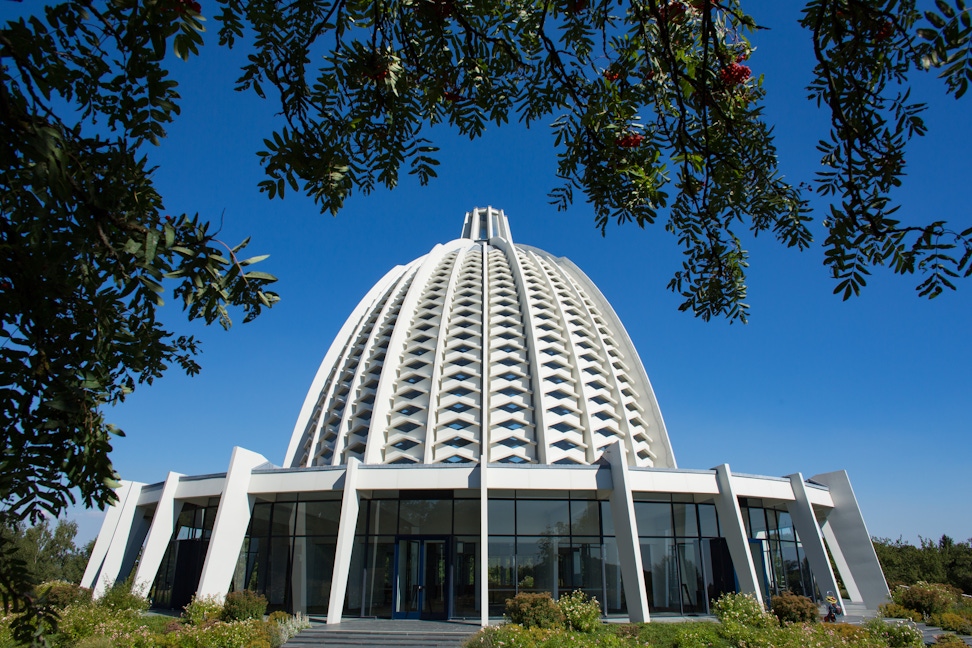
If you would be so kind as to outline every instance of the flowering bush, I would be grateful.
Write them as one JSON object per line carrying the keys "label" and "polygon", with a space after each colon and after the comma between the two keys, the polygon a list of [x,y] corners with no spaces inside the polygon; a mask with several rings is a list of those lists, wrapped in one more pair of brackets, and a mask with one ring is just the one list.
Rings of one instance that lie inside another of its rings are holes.
{"label": "flowering bush", "polygon": [[899,586],[892,595],[893,601],[905,607],[919,612],[926,617],[933,614],[947,612],[957,601],[957,596],[955,590],[947,585],[920,581],[909,587]]}
{"label": "flowering bush", "polygon": [[553,628],[561,626],[564,622],[564,615],[557,603],[553,601],[550,592],[534,593],[525,593],[521,592],[511,599],[506,599],[506,615],[512,623],[521,625],[526,628],[536,627],[541,628]]}
{"label": "flowering bush", "polygon": [[202,625],[207,622],[220,620],[223,614],[223,603],[218,597],[212,596],[198,598],[194,595],[189,604],[185,606],[183,617],[188,624],[193,625]]}
{"label": "flowering bush", "polygon": [[907,621],[895,622],[886,622],[880,619],[872,619],[865,624],[865,628],[875,637],[884,641],[889,648],[920,648],[924,646],[923,635],[913,623]]}
{"label": "flowering bush", "polygon": [[302,630],[309,628],[311,625],[307,618],[299,612],[292,616],[284,614],[284,616],[275,619],[271,614],[271,625],[275,626],[276,631],[279,637],[280,645],[282,645],[295,636]]}
{"label": "flowering bush", "polygon": [[267,600],[263,595],[247,590],[227,593],[223,609],[223,619],[228,621],[252,619],[262,619],[265,613],[268,604]]}
{"label": "flowering bush", "polygon": [[558,605],[563,615],[567,629],[582,632],[592,632],[601,625],[601,611],[597,598],[589,597],[582,590],[576,590],[569,594],[562,595],[558,601]]}
{"label": "flowering bush", "polygon": [[93,646],[103,642],[106,647],[117,648],[149,648],[155,645],[152,633],[141,622],[141,611],[137,610],[113,608],[107,605],[81,604],[70,605],[63,610],[55,639],[52,643],[56,646],[67,648],[85,644]]}
{"label": "flowering bush", "polygon": [[143,611],[148,609],[150,604],[143,591],[139,588],[134,587],[130,580],[123,582],[117,582],[107,589],[97,601],[97,605],[111,609]]}
{"label": "flowering bush", "polygon": [[63,609],[72,604],[88,602],[92,601],[92,593],[90,589],[84,588],[76,584],[63,581],[49,581],[40,585],[38,589],[38,593],[45,598],[48,603],[58,610]]}
{"label": "flowering bush", "polygon": [[755,596],[749,594],[735,593],[726,593],[712,603],[712,611],[723,624],[736,624],[752,628],[766,628],[778,625],[777,619],[765,611],[762,605]]}

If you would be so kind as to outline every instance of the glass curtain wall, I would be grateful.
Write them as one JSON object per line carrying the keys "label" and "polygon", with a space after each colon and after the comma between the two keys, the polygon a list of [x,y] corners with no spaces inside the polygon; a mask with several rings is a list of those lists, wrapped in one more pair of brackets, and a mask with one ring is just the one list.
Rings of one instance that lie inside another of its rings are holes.
{"label": "glass curtain wall", "polygon": [[599,599],[606,614],[625,614],[626,609],[621,582],[617,547],[608,502],[595,499],[595,493],[558,493],[545,496],[535,491],[510,492],[489,498],[488,604],[490,617],[503,615],[506,600],[521,592],[549,592],[556,598],[563,593],[579,590]]}
{"label": "glass curtain wall", "polygon": [[[414,589],[421,587],[426,601],[424,607],[434,606],[437,614],[441,600],[448,618],[475,618],[480,615],[481,603],[478,589],[480,557],[480,503],[478,493],[457,494],[450,491],[383,493],[375,491],[371,499],[361,499],[344,611],[344,615],[387,618],[406,611],[414,601]],[[438,555],[433,567],[428,566],[409,577],[407,556],[401,556],[396,564],[396,545],[426,552],[422,555],[427,561],[433,550],[444,546],[444,555]]]}
{"label": "glass curtain wall", "polygon": [[816,589],[806,556],[790,515],[782,505],[775,506],[761,500],[752,498],[742,498],[740,502],[741,510],[756,565],[765,564],[763,577],[770,596],[790,591],[819,601],[820,596]]}
{"label": "glass curtain wall", "polygon": [[643,574],[651,613],[692,615],[708,613],[709,602],[724,593],[736,591],[735,578],[727,546],[720,533],[718,517],[714,504],[709,502],[695,503],[690,495],[683,498],[677,495],[634,493],[634,506],[641,551]]}
{"label": "glass curtain wall", "polygon": [[341,506],[340,493],[317,493],[286,498],[281,496],[275,501],[258,500],[253,507],[250,524],[232,582],[231,592],[246,589],[264,594],[268,601],[268,610],[282,610],[312,614],[326,614],[328,605]]}
{"label": "glass curtain wall", "polygon": [[197,588],[204,562],[218,507],[218,498],[212,498],[206,506],[189,503],[184,503],[155,579],[148,594],[154,608],[180,609],[189,603]]}

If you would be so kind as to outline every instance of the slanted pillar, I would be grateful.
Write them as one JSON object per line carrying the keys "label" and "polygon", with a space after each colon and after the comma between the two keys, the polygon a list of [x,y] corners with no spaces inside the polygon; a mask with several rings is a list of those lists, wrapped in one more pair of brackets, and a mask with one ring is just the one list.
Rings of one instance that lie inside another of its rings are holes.
{"label": "slanted pillar", "polygon": [[630,480],[624,446],[619,440],[606,449],[602,456],[608,460],[611,470],[613,488],[609,499],[616,535],[622,579],[630,621],[636,623],[648,622],[650,618],[643,572],[643,567]]}
{"label": "slanted pillar", "polygon": [[827,555],[823,537],[810,501],[802,474],[796,473],[789,476],[795,500],[787,503],[787,507],[807,558],[811,571],[823,595],[828,591],[833,592],[839,603],[843,608],[843,600]]}
{"label": "slanted pillar", "polygon": [[150,526],[134,581],[134,585],[147,591],[154,581],[175,527],[176,522],[181,512],[184,503],[175,500],[175,494],[181,474],[173,472],[169,472],[163,485],[161,494]]}
{"label": "slanted pillar", "polygon": [[750,549],[738,499],[732,481],[732,475],[728,464],[723,464],[714,468],[720,493],[715,501],[722,533],[727,543],[741,591],[755,595],[761,603],[765,603],[761,580],[758,576]]}
{"label": "slanted pillar", "polygon": [[[141,518],[136,517],[138,501],[144,484],[135,482],[123,481],[121,487],[115,491],[118,499],[107,515],[82,582],[86,586],[91,588],[94,596],[98,597],[118,580],[126,578],[125,567],[130,570],[144,537],[146,526]],[[99,552],[98,544],[102,544],[103,549]]]}
{"label": "slanted pillar", "polygon": [[266,457],[240,447],[234,447],[218,506],[217,513],[197,590],[197,597],[214,597],[222,599],[228,592],[250,520],[253,499],[248,492],[253,469],[268,462]]}
{"label": "slanted pillar", "polygon": [[360,496],[357,489],[357,479],[361,464],[357,458],[350,457],[346,468],[344,481],[342,503],[336,547],[327,618],[327,625],[340,624],[347,590],[357,521],[360,505]]}
{"label": "slanted pillar", "polygon": [[488,500],[488,437],[484,432],[483,437],[483,450],[479,464],[480,476],[480,521],[481,529],[480,534],[479,563],[479,594],[481,610],[481,626],[486,627],[489,621],[489,606],[488,571],[489,567]]}
{"label": "slanted pillar", "polygon": [[870,610],[876,610],[880,604],[887,602],[890,596],[888,587],[847,473],[843,470],[813,476],[810,480],[828,486],[834,505],[823,527],[825,537],[835,558],[839,555],[838,567],[846,584],[853,582],[860,598],[856,600],[850,588],[848,592],[852,601],[861,602]]}

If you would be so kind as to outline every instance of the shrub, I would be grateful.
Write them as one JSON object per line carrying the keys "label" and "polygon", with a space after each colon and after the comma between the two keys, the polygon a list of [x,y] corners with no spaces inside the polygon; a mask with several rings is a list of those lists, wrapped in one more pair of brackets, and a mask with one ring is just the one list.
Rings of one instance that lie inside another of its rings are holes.
{"label": "shrub", "polygon": [[763,628],[778,625],[777,619],[765,611],[762,605],[755,596],[749,594],[735,593],[725,593],[712,604],[712,611],[723,624],[737,624],[754,628]]}
{"label": "shrub", "polygon": [[80,603],[86,603],[92,601],[92,594],[91,590],[87,588],[83,588],[76,584],[63,581],[50,581],[39,586],[38,593],[42,597],[52,606],[61,611],[69,605]]}
{"label": "shrub", "polygon": [[972,620],[961,615],[951,612],[946,612],[939,614],[934,614],[929,617],[929,624],[935,626],[964,635],[972,635]]}
{"label": "shrub", "polygon": [[772,611],[782,625],[790,623],[815,622],[819,620],[819,610],[816,604],[807,597],[789,592],[785,592],[771,598],[771,607]]}
{"label": "shrub", "polygon": [[219,621],[223,614],[224,608],[222,601],[217,596],[210,596],[198,598],[194,595],[189,603],[184,608],[183,618],[188,624],[196,626],[202,625],[208,622]]}
{"label": "shrub", "polygon": [[564,624],[564,615],[557,603],[553,601],[549,592],[541,593],[519,593],[514,598],[506,600],[506,615],[512,623],[518,624],[526,628],[551,628],[558,627]]}
{"label": "shrub", "polygon": [[894,618],[909,619],[916,622],[922,622],[924,618],[920,612],[912,610],[893,602],[882,604],[877,608],[880,615],[886,618]]}
{"label": "shrub", "polygon": [[227,621],[254,619],[262,619],[265,613],[267,605],[267,600],[263,595],[247,590],[231,592],[226,597],[223,609],[223,619]]}
{"label": "shrub", "polygon": [[720,636],[719,628],[716,624],[708,622],[688,622],[676,624],[675,640],[674,644],[680,648],[705,648],[715,646],[725,646],[729,644]]}
{"label": "shrub", "polygon": [[582,632],[594,632],[601,624],[601,611],[600,606],[596,598],[590,597],[581,590],[575,590],[574,592],[561,596],[558,601],[558,605],[563,615],[567,629]]}
{"label": "shrub", "polygon": [[116,610],[133,610],[141,612],[147,610],[151,605],[141,589],[134,587],[131,580],[127,580],[123,582],[117,582],[107,589],[97,601],[97,604],[103,607]]}
{"label": "shrub", "polygon": [[895,591],[892,597],[895,603],[919,612],[926,617],[933,614],[946,612],[953,605],[957,602],[957,597],[954,589],[949,586],[935,583],[928,583],[920,581],[909,587],[899,586]]}
{"label": "shrub", "polygon": [[960,646],[964,648],[967,644],[955,634],[944,634],[936,636],[935,646],[954,646],[958,647]]}
{"label": "shrub", "polygon": [[275,612],[270,616],[270,620],[275,627],[279,640],[279,645],[282,645],[301,631],[310,627],[310,623],[305,616],[300,613],[291,616],[281,612]]}
{"label": "shrub", "polygon": [[887,622],[880,619],[872,619],[865,624],[865,628],[874,636],[886,642],[889,648],[908,648],[913,647],[920,648],[924,646],[922,633],[912,624],[906,621],[896,622]]}
{"label": "shrub", "polygon": [[484,628],[463,643],[463,648],[531,648],[544,644],[550,638],[554,631],[537,627],[525,627],[515,624],[493,626]]}

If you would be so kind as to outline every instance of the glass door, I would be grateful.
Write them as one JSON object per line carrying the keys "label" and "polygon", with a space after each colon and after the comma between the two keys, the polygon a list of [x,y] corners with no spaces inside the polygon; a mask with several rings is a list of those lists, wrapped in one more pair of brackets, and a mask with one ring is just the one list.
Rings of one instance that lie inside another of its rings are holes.
{"label": "glass door", "polygon": [[446,619],[448,615],[448,538],[442,537],[399,536],[396,545],[396,567],[395,598],[393,618],[428,619]]}

